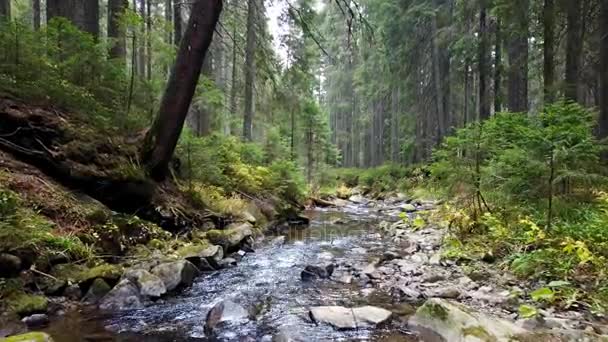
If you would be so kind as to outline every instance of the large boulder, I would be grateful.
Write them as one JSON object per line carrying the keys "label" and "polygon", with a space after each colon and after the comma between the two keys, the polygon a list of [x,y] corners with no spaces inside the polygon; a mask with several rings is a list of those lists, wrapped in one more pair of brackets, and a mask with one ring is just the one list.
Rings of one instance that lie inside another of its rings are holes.
{"label": "large boulder", "polygon": [[499,342],[504,341],[512,341],[517,340],[516,337],[526,333],[526,330],[509,321],[498,318],[485,314],[477,312],[469,308],[453,302],[437,298],[433,298],[428,300],[423,306],[418,309],[415,315],[410,318],[409,325],[415,328],[433,332],[438,335],[446,341],[461,342],[495,341]]}
{"label": "large boulder", "polygon": [[304,281],[309,281],[314,280],[318,278],[322,279],[326,279],[330,278],[333,273],[335,267],[334,265],[330,265],[323,267],[308,265],[301,273],[301,279]]}
{"label": "large boulder", "polygon": [[168,291],[162,279],[155,275],[145,270],[141,269],[128,269],[123,276],[123,277],[128,279],[135,284],[139,289],[141,295],[148,297],[156,298],[160,297]]}
{"label": "large boulder", "polygon": [[348,199],[349,201],[354,203],[357,204],[365,204],[369,202],[370,201],[361,195],[357,194],[357,195],[350,196]]}
{"label": "large boulder", "polygon": [[180,256],[191,262],[202,271],[213,271],[220,268],[219,263],[223,258],[224,254],[222,246],[216,245],[199,245],[195,244],[193,245],[187,245],[179,249],[177,252]]}
{"label": "large boulder", "polygon": [[165,285],[167,291],[171,291],[181,286],[190,286],[193,282],[195,278],[199,274],[199,270],[190,262],[186,260],[181,260],[177,261],[160,264],[151,270],[151,273],[161,279]]}
{"label": "large boulder", "polygon": [[5,253],[0,253],[0,278],[7,278],[14,277],[18,275],[22,268],[22,263],[20,258],[14,255]]}
{"label": "large boulder", "polygon": [[367,306],[355,308],[349,308],[337,306],[321,306],[317,307],[311,307],[309,315],[314,322],[328,324],[338,329],[354,329],[366,327],[374,327],[389,320],[392,315],[390,311],[380,308],[371,306]]}
{"label": "large boulder", "polygon": [[93,282],[89,288],[83,299],[84,302],[92,304],[96,303],[111,291],[111,287],[107,283],[106,281],[101,278],[96,278]]}
{"label": "large boulder", "polygon": [[249,237],[253,236],[253,226],[247,222],[242,223],[235,223],[230,225],[224,230],[212,230],[208,231],[206,237],[214,244],[218,245],[223,246],[226,251],[233,250],[239,248],[244,240],[248,239]]}
{"label": "large boulder", "polygon": [[47,334],[42,332],[31,332],[24,334],[20,335],[12,336],[2,340],[4,342],[53,342],[53,340],[50,335]]}
{"label": "large boulder", "polygon": [[205,329],[208,333],[212,333],[221,324],[233,324],[247,322],[250,318],[249,312],[242,306],[230,300],[226,300],[217,304],[211,309],[207,315]]}
{"label": "large boulder", "polygon": [[104,310],[121,311],[123,310],[138,309],[143,307],[139,290],[135,284],[128,279],[122,279],[101,301],[99,307]]}

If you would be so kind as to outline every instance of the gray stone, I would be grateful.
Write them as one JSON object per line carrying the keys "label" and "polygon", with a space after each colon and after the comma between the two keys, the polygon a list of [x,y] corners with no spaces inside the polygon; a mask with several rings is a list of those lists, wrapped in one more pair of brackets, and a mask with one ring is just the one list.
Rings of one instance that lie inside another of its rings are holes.
{"label": "gray stone", "polygon": [[219,262],[219,266],[222,268],[228,268],[237,266],[237,260],[229,257],[224,259]]}
{"label": "gray stone", "polygon": [[0,278],[9,278],[17,276],[20,272],[22,268],[22,263],[20,258],[14,255],[6,253],[0,253]]}
{"label": "gray stone", "polygon": [[212,333],[221,324],[233,324],[246,322],[250,320],[249,312],[242,306],[230,300],[226,300],[217,304],[211,309],[207,315],[205,328],[207,332]]}
{"label": "gray stone", "polygon": [[30,316],[24,317],[21,321],[31,328],[34,327],[40,327],[48,324],[49,323],[49,319],[48,315],[44,314],[35,314]]}
{"label": "gray stone", "polygon": [[422,329],[429,330],[440,336],[444,341],[457,342],[471,342],[488,341],[505,342],[514,340],[514,336],[526,333],[526,330],[508,321],[490,316],[484,313],[479,313],[470,308],[442,299],[433,298],[428,300],[423,306],[419,308],[414,316],[409,319],[409,325],[417,329]]}
{"label": "gray stone", "polygon": [[328,324],[338,329],[355,329],[363,327],[372,327],[387,321],[393,315],[390,311],[380,308],[371,306],[367,306],[355,308],[349,308],[337,306],[321,306],[317,307],[311,307],[309,315],[314,322]]}
{"label": "gray stone", "polygon": [[136,285],[132,283],[129,279],[122,279],[101,301],[99,307],[104,310],[110,310],[117,311],[135,309],[139,309],[143,307],[139,290]]}
{"label": "gray stone", "polygon": [[427,297],[431,298],[435,297],[436,298],[448,298],[452,299],[457,298],[460,296],[460,290],[454,287],[445,287],[443,288],[436,289],[432,290],[429,290],[426,294]]}
{"label": "gray stone", "polygon": [[106,281],[101,278],[96,278],[91,285],[88,290],[83,299],[83,301],[90,304],[94,304],[98,302],[102,298],[111,291],[112,288],[108,285]]}
{"label": "gray stone", "polygon": [[161,264],[153,268],[151,272],[153,274],[162,280],[165,285],[167,291],[171,291],[180,286],[190,286],[193,282],[195,278],[199,273],[199,271],[193,264],[186,260],[180,260],[178,261]]}
{"label": "gray stone", "polygon": [[164,281],[157,276],[145,270],[141,269],[128,269],[123,276],[123,277],[127,278],[137,285],[142,296],[156,298],[160,297],[166,293],[167,289]]}
{"label": "gray stone", "polygon": [[354,203],[357,204],[365,204],[369,202],[370,201],[360,195],[353,195],[348,198],[349,201]]}
{"label": "gray stone", "polygon": [[81,299],[82,297],[82,291],[78,285],[77,284],[73,284],[68,286],[67,286],[63,292],[63,296],[64,296],[69,299],[72,300],[76,301]]}
{"label": "gray stone", "polygon": [[447,278],[443,275],[438,273],[432,273],[425,275],[422,280],[425,283],[434,283],[442,281],[446,279]]}
{"label": "gray stone", "polygon": [[407,203],[400,205],[399,208],[402,212],[411,213],[416,211],[416,207],[412,204]]}

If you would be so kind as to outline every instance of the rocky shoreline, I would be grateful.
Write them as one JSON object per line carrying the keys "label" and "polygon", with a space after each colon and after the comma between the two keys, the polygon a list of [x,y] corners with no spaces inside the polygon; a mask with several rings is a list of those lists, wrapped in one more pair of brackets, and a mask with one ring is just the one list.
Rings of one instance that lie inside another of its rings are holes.
{"label": "rocky shoreline", "polygon": [[[529,341],[539,339],[545,341],[605,341],[608,328],[586,312],[575,311],[557,311],[551,308],[540,309],[536,318],[523,318],[517,309],[526,302],[524,294],[530,291],[517,279],[502,271],[489,259],[474,267],[446,259],[441,251],[446,232],[425,215],[421,225],[419,214],[433,212],[437,205],[435,201],[412,201],[399,193],[376,201],[358,194],[345,199],[324,199],[324,206],[333,206],[339,210],[365,210],[382,218],[369,237],[382,246],[380,254],[359,246],[348,251],[361,256],[371,255],[363,263],[340,258],[331,253],[316,256],[322,262],[302,267],[299,272],[300,283],[322,288],[327,284],[340,284],[360,294],[356,303],[344,299],[344,305],[312,305],[302,308],[309,323],[332,328],[338,331],[351,330],[413,331],[422,341]],[[111,312],[143,308],[173,296],[191,285],[199,274],[225,269],[236,269],[241,258],[254,250],[255,237],[261,235],[251,219],[230,224],[222,233],[213,231],[195,244],[182,245],[173,255],[154,254],[145,260],[133,260],[118,267],[99,266],[85,271],[86,276],[79,275],[78,280],[63,288],[64,294],[49,301],[48,307],[58,307],[49,313],[60,315],[72,305],[93,305]],[[207,312],[204,327],[206,335],[222,334],[257,320],[256,314],[260,309],[234,299],[222,299]],[[21,327],[29,325],[34,329],[47,323],[49,318],[44,313],[34,312],[15,325]],[[282,330],[259,338],[264,341],[305,341],[294,332]],[[40,332],[33,340],[32,333],[11,338],[6,341],[50,341],[50,336]],[[266,239],[264,245],[279,249],[285,241],[285,235]],[[348,218],[337,218],[328,223],[334,227],[348,224]],[[285,228],[274,224],[271,231],[280,231]],[[374,300],[374,296],[384,296],[387,300]],[[247,341],[260,340],[248,336]]]}

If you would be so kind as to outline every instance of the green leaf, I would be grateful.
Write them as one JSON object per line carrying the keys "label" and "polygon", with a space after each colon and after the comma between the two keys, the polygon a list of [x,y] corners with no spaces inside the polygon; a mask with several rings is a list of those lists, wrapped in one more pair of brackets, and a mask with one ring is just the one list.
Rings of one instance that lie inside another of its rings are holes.
{"label": "green leaf", "polygon": [[553,300],[555,295],[554,291],[547,287],[546,287],[535,290],[531,294],[531,298],[535,301],[539,302],[540,301],[547,301],[549,302]]}
{"label": "green leaf", "polygon": [[519,315],[522,318],[530,318],[535,317],[538,315],[538,311],[535,307],[528,305],[523,304],[525,305],[520,305],[518,309]]}
{"label": "green leaf", "polygon": [[553,281],[548,284],[547,287],[552,288],[558,288],[567,286],[571,285],[571,283],[567,281],[559,280],[557,281]]}

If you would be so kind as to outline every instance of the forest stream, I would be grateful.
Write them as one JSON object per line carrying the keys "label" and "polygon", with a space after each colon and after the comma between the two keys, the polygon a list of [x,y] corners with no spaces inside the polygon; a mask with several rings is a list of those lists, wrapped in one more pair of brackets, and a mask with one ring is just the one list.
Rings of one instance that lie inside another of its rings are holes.
{"label": "forest stream", "polygon": [[[233,341],[275,341],[279,337],[307,341],[341,340],[398,341],[417,341],[417,337],[396,320],[373,329],[337,330],[328,325],[312,323],[308,313],[310,307],[324,305],[338,305],[347,307],[370,305],[396,310],[395,299],[389,295],[389,277],[395,275],[403,265],[404,259],[387,260],[368,277],[365,268],[379,263],[391,245],[378,228],[382,220],[398,221],[400,211],[397,204],[371,203],[367,204],[350,204],[341,208],[316,209],[305,212],[311,219],[310,227],[303,228],[291,228],[287,235],[270,237],[258,241],[256,253],[247,253],[235,267],[202,276],[186,291],[172,298],[163,299],[144,309],[116,314],[104,314],[98,311],[68,313],[52,322],[47,331],[58,341],[187,341],[210,340]],[[209,311],[214,305],[227,300],[238,303],[249,311],[251,318],[230,320],[214,331],[214,340],[205,332],[205,321]],[[439,231],[429,230],[423,235],[417,235],[420,251],[412,255],[411,265],[415,267],[429,258],[439,246]],[[303,281],[300,274],[306,265],[325,265],[336,264],[336,270],[330,279]]]}

